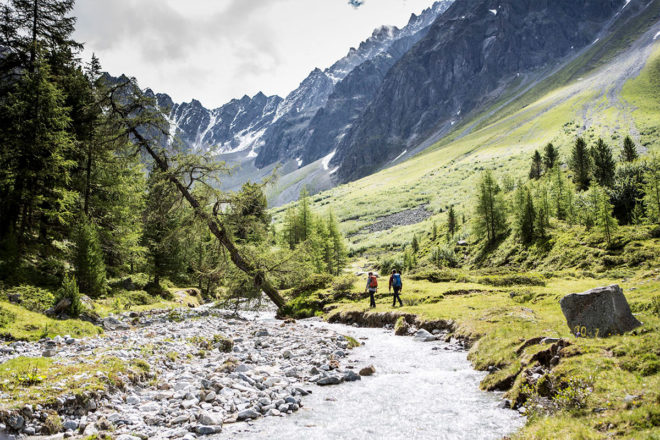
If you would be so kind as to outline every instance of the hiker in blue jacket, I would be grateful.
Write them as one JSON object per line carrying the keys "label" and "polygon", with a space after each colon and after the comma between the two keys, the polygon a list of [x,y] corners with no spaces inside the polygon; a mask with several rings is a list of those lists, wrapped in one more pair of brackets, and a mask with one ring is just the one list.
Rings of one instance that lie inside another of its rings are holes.
{"label": "hiker in blue jacket", "polygon": [[399,295],[402,289],[402,284],[401,275],[399,271],[393,268],[389,281],[389,286],[388,291],[391,291],[393,288],[393,308],[396,304],[397,299],[400,305],[400,306],[404,306]]}

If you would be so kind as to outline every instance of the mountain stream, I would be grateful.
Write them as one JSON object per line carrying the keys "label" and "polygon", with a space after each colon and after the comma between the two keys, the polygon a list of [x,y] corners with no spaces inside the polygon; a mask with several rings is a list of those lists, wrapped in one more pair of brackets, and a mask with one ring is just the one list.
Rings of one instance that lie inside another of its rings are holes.
{"label": "mountain stream", "polygon": [[327,326],[340,333],[351,336],[365,343],[351,352],[351,359],[355,359],[356,372],[363,366],[372,364],[377,371],[372,377],[363,377],[361,381],[324,387],[312,385],[308,388],[314,392],[303,399],[304,406],[297,413],[281,418],[262,418],[248,424],[226,424],[221,434],[214,439],[280,439],[299,438],[307,440],[328,439],[344,440],[371,439],[448,439],[499,439],[514,432],[524,424],[524,418],[514,411],[501,408],[501,395],[481,391],[478,384],[485,374],[472,369],[465,351],[457,351],[442,341],[420,342],[410,337],[395,337],[392,331],[382,329],[360,328],[317,321],[300,321],[300,325]]}

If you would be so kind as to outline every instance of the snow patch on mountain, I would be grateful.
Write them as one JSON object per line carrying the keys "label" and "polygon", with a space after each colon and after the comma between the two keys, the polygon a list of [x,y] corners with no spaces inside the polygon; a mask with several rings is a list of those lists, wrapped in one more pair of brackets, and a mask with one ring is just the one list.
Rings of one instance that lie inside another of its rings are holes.
{"label": "snow patch on mountain", "polygon": [[324,157],[322,161],[322,165],[324,170],[328,170],[329,168],[329,164],[332,159],[336,153],[336,150],[333,150],[331,153]]}

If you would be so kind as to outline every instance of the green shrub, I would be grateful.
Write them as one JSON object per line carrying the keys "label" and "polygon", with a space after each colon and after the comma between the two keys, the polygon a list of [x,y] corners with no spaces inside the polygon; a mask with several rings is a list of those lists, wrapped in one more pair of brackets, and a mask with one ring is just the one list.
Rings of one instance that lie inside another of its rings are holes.
{"label": "green shrub", "polygon": [[458,259],[454,250],[453,246],[449,245],[434,248],[431,254],[431,261],[436,267],[440,268],[444,267],[448,267],[452,268],[457,267],[458,263]]}
{"label": "green shrub", "polygon": [[39,313],[42,313],[53,305],[54,298],[53,294],[48,290],[29,285],[22,285],[0,292],[0,299],[9,300],[10,296],[15,295],[20,298],[20,305],[28,310]]}
{"label": "green shrub", "polygon": [[57,305],[61,300],[66,299],[70,300],[70,304],[67,311],[67,314],[72,317],[79,317],[83,310],[83,306],[80,299],[80,294],[75,277],[70,277],[65,275],[61,288],[59,289],[55,298],[54,304]]}
{"label": "green shrub", "polygon": [[314,274],[304,280],[298,285],[294,287],[291,293],[295,297],[300,295],[304,293],[307,293],[327,288],[332,282],[332,276],[328,274],[320,274]]}
{"label": "green shrub", "polygon": [[159,301],[159,297],[155,297],[151,295],[145,291],[141,290],[134,291],[129,291],[123,292],[119,295],[125,300],[125,302],[131,305],[150,305]]}
{"label": "green shrub", "polygon": [[355,278],[353,275],[346,275],[335,278],[332,283],[332,290],[335,295],[345,294],[346,293],[350,293],[353,288],[353,285]]}
{"label": "green shrub", "polygon": [[479,283],[500,287],[505,286],[522,285],[541,286],[545,286],[546,282],[541,276],[533,274],[513,274],[509,275],[492,275],[479,278]]}
{"label": "green shrub", "polygon": [[456,280],[456,274],[449,270],[434,269],[430,268],[426,268],[415,272],[410,273],[409,277],[414,280],[426,280],[433,283],[450,282]]}
{"label": "green shrub", "polygon": [[212,341],[214,346],[217,345],[219,350],[222,352],[227,353],[232,352],[234,345],[234,341],[224,336],[219,334],[215,334]]}
{"label": "green shrub", "polygon": [[15,314],[6,309],[1,306],[0,307],[0,328],[3,328],[12,323],[15,319]]}
{"label": "green shrub", "polygon": [[392,269],[396,269],[400,271],[404,271],[404,261],[400,258],[386,258],[379,263],[378,266],[381,274],[387,274],[391,273]]}
{"label": "green shrub", "polygon": [[561,409],[572,410],[581,409],[585,407],[588,396],[593,392],[593,383],[591,379],[569,379],[568,383],[559,389],[553,399],[554,403]]}
{"label": "green shrub", "polygon": [[63,428],[61,420],[57,413],[51,413],[46,419],[43,426],[44,430],[49,434],[56,434],[62,431]]}

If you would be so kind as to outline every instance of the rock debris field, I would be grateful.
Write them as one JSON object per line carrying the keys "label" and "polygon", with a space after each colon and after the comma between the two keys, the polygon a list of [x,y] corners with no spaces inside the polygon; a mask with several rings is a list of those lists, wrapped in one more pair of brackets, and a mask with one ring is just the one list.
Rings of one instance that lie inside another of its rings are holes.
{"label": "rock debris field", "polygon": [[427,204],[413,209],[410,209],[378,218],[376,222],[370,225],[368,225],[359,230],[357,233],[371,233],[388,230],[400,226],[405,226],[420,223],[433,215],[433,212],[427,209]]}
{"label": "rock debris field", "polygon": [[[110,387],[105,391],[88,395],[86,399],[64,394],[57,398],[54,406],[27,405],[15,411],[2,410],[0,416],[0,438],[41,435],[47,432],[46,419],[50,410],[58,412],[64,437],[89,436],[110,430],[117,440],[168,438],[190,439],[221,432],[223,424],[238,423],[261,417],[283,417],[300,409],[307,395],[317,386],[360,380],[362,375],[372,375],[374,368],[350,359],[349,339],[333,331],[293,321],[243,319],[203,306],[195,310],[159,311],[126,314],[104,320],[106,334],[95,338],[79,339],[58,337],[33,343],[15,342],[0,349],[0,363],[15,357],[49,357],[59,364],[87,362],[99,356],[113,356],[127,363],[140,363],[146,372],[140,380],[123,380],[123,387]],[[103,375],[102,371],[81,373]]]}

